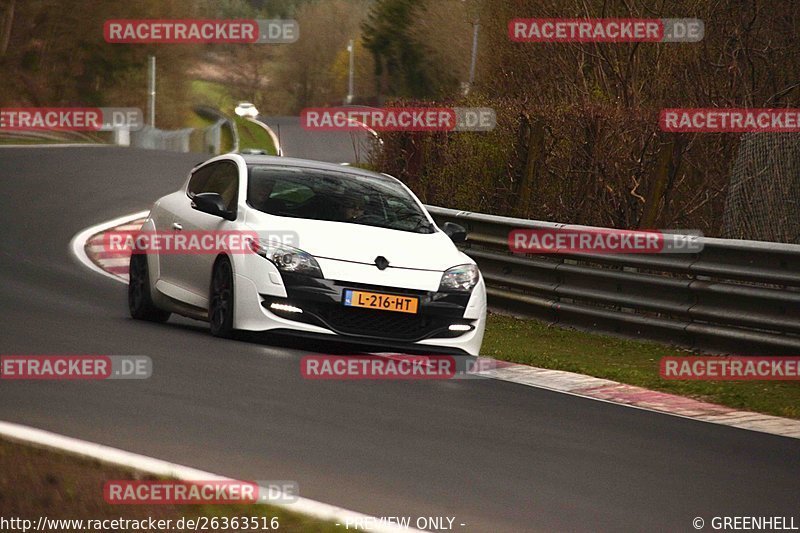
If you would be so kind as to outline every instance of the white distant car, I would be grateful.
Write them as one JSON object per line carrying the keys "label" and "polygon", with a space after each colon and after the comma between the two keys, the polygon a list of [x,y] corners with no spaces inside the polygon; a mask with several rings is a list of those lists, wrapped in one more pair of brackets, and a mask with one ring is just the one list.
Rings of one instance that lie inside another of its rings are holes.
{"label": "white distant car", "polygon": [[260,114],[254,104],[247,102],[241,102],[236,106],[235,110],[235,114],[241,117],[246,117],[255,118]]}
{"label": "white distant car", "polygon": [[[474,261],[453,244],[466,238],[465,229],[449,222],[439,228],[421,202],[402,182],[390,176],[333,164],[271,156],[228,154],[209,160],[193,170],[183,188],[156,201],[141,230],[152,232],[199,231],[204,232],[232,231],[257,233],[247,253],[180,254],[132,254],[130,266],[129,309],[134,318],[166,322],[171,312],[210,322],[211,334],[228,338],[236,330],[265,331],[351,342],[391,349],[478,355],[484,334],[486,311],[485,283]],[[276,235],[291,236],[291,243],[271,238]]]}

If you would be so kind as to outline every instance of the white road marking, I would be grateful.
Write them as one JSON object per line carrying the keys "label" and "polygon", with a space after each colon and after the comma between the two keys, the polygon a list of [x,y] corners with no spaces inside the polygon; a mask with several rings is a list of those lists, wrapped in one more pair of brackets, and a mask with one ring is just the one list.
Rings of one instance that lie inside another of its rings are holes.
{"label": "white road marking", "polygon": [[103,266],[108,267],[124,267],[128,265],[130,261],[130,258],[126,256],[122,257],[118,257],[103,259]]}
{"label": "white road marking", "polygon": [[[713,414],[705,413],[701,410],[696,414],[689,414],[691,410],[690,406],[680,407],[683,412],[656,408],[590,395],[590,388],[622,384],[610,380],[563,371],[558,371],[517,364],[512,364],[507,367],[486,371],[484,374],[498,380],[534,387],[606,403],[697,421],[787,437],[800,439],[800,420],[726,408],[729,411]],[[696,402],[697,406],[710,405],[689,398],[679,397],[687,403]],[[641,388],[641,392],[659,392]]]}
{"label": "white road marking", "polygon": [[[0,434],[10,439],[54,449],[84,457],[95,459],[105,463],[134,469],[154,475],[189,481],[238,481],[219,475],[103,445],[61,435],[47,431],[18,424],[0,421]],[[374,517],[339,507],[304,498],[300,497],[290,503],[271,500],[270,505],[326,521],[347,524],[370,523],[370,531],[385,532],[415,532],[419,530],[394,526],[384,523]],[[267,488],[259,488],[259,493],[267,493]],[[271,494],[278,496],[274,487]],[[290,498],[278,497],[278,500]]]}

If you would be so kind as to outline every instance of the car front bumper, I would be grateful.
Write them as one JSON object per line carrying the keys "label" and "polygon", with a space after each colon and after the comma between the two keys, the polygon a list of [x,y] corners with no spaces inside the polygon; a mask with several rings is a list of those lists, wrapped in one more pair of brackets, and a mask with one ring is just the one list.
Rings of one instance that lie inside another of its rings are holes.
{"label": "car front bumper", "polygon": [[[484,333],[486,308],[485,287],[482,279],[470,293],[448,293],[405,289],[331,280],[281,273],[285,294],[273,295],[258,292],[254,283],[246,278],[237,279],[237,328],[348,342],[367,349],[371,348],[445,354],[464,353],[478,356]],[[344,293],[348,289],[416,297],[420,303],[416,314],[344,306]],[[451,331],[450,325],[471,328],[465,331]]]}

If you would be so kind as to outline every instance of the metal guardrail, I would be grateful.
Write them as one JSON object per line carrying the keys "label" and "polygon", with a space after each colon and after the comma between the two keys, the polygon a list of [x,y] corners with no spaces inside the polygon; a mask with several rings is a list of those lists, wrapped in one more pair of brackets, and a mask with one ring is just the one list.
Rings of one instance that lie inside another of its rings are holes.
{"label": "metal guardrail", "polygon": [[222,127],[227,123],[227,119],[223,118],[220,118],[212,125],[206,128],[202,131],[203,139],[203,147],[205,152],[211,154],[216,155],[221,152]]}
{"label": "metal guardrail", "polygon": [[102,139],[98,136],[76,131],[28,131],[4,129],[0,132],[0,138],[11,141],[36,142],[41,142],[54,141],[58,143],[103,143]]}
{"label": "metal guardrail", "polygon": [[189,152],[190,137],[193,130],[192,128],[170,131],[157,129],[150,126],[145,126],[139,130],[130,132],[130,146],[138,148],[166,150],[180,152]]}
{"label": "metal guardrail", "polygon": [[[204,105],[197,105],[192,109],[200,116],[216,122],[204,130],[203,137],[204,146],[203,151],[216,155],[222,152],[221,139],[221,128],[225,127],[229,128],[231,135],[231,141],[233,145],[229,151],[237,152],[239,149],[239,138],[238,129],[234,121],[215,107]],[[216,139],[217,143],[213,144]]]}
{"label": "metal guardrail", "polygon": [[698,238],[703,250],[696,253],[644,254],[513,254],[508,248],[508,234],[513,229],[601,229],[472,213],[439,207],[427,206],[437,223],[454,222],[468,229],[468,240],[461,248],[478,263],[486,282],[490,306],[556,324],[669,343],[709,352],[769,355],[797,355],[800,351],[800,245],[710,238]]}

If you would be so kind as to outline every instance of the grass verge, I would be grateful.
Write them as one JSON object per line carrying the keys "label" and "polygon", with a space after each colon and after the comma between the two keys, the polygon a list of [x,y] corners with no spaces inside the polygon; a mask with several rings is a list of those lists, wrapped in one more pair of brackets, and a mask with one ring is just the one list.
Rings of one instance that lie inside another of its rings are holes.
{"label": "grass verge", "polygon": [[107,480],[158,479],[152,476],[143,476],[134,471],[108,465],[89,459],[0,439],[0,509],[4,518],[20,518],[32,520],[35,527],[39,516],[45,516],[50,519],[90,519],[94,520],[119,519],[141,520],[151,517],[156,520],[171,519],[174,525],[179,518],[218,517],[277,517],[280,531],[302,532],[307,531],[333,532],[342,530],[333,524],[320,521],[276,507],[264,505],[113,505],[106,503],[103,497],[103,486]]}
{"label": "grass verge", "polygon": [[[191,85],[192,95],[191,99],[194,103],[212,106],[222,111],[225,115],[233,118],[239,133],[239,150],[253,149],[266,151],[270,155],[276,155],[276,148],[271,138],[264,128],[253,122],[234,115],[234,109],[239,102],[231,96],[228,89],[224,84],[212,81],[202,80],[192,80]],[[232,139],[226,139],[225,136],[231,136],[226,127],[223,131],[223,152],[232,149]],[[201,125],[193,125],[193,127],[205,127]]]}
{"label": "grass verge", "polygon": [[270,155],[276,155],[276,148],[270,136],[264,128],[258,124],[250,120],[235,116],[234,118],[239,134],[239,150],[253,149],[264,150]]}
{"label": "grass verge", "polygon": [[800,419],[800,381],[677,381],[660,379],[659,362],[662,357],[692,355],[683,349],[654,343],[630,340],[548,326],[542,322],[490,314],[481,354],[492,358],[531,365],[536,367],[574,372],[698,399],[736,408],[792,418]]}
{"label": "grass verge", "polygon": [[[213,125],[215,121],[201,116],[196,113],[191,113],[189,120],[187,122],[187,126],[195,129],[191,138],[191,150],[197,152],[206,152],[209,148],[204,145],[205,140],[204,135],[205,129]],[[224,125],[221,130],[220,147],[220,153],[226,153],[233,150],[233,139],[231,129],[228,125]]]}
{"label": "grass verge", "polygon": [[221,110],[226,114],[232,114],[237,102],[229,93],[228,88],[223,84],[212,81],[202,80],[192,80],[190,87],[191,93],[190,99],[192,103],[212,106]]}

